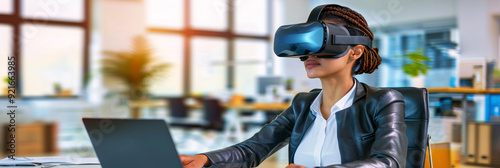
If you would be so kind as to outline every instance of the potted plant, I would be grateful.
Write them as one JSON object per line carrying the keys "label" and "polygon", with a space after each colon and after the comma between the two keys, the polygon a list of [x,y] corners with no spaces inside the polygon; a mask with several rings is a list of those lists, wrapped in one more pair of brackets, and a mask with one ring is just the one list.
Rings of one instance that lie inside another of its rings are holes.
{"label": "potted plant", "polygon": [[147,93],[148,88],[153,80],[151,80],[157,78],[171,65],[167,63],[157,63],[157,58],[152,55],[152,50],[146,40],[143,36],[139,36],[133,39],[133,49],[129,51],[123,51],[119,52],[113,51],[104,51],[104,53],[107,57],[102,60],[102,67],[101,71],[108,82],[113,82],[125,86],[123,93],[127,96],[129,100],[142,100],[147,99],[148,91]]}
{"label": "potted plant", "polygon": [[9,88],[7,87],[11,84],[8,83],[11,81],[8,77],[6,77],[2,80],[5,82],[6,86],[4,89],[3,95],[8,95]]}
{"label": "potted plant", "polygon": [[412,52],[406,51],[404,55],[398,56],[396,57],[400,57],[403,58],[403,72],[411,77],[411,85],[415,87],[424,87],[424,79],[425,79],[423,75],[427,75],[427,71],[432,68],[428,66],[423,62],[428,61],[432,60],[431,59],[423,54],[424,50],[420,48],[415,51]]}
{"label": "potted plant", "polygon": [[287,78],[285,84],[286,82],[286,90],[288,91],[292,91],[293,89],[293,78]]}
{"label": "potted plant", "polygon": [[62,91],[62,87],[60,83],[57,82],[53,84],[54,91],[56,95],[59,95]]}
{"label": "potted plant", "polygon": [[494,88],[500,88],[500,69],[494,69],[493,72],[493,78]]}

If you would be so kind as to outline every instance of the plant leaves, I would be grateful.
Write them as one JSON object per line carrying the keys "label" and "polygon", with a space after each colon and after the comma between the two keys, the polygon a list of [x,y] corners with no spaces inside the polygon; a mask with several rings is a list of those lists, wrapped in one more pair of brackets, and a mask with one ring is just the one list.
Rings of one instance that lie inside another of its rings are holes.
{"label": "plant leaves", "polygon": [[404,55],[400,55],[396,57],[399,58],[403,58],[403,69],[404,73],[411,76],[412,77],[416,77],[420,74],[426,75],[428,70],[432,68],[428,66],[423,62],[427,61],[430,61],[431,59],[423,54],[424,53],[423,49],[420,48],[413,52],[407,51],[406,50]]}
{"label": "plant leaves", "polygon": [[167,70],[171,65],[168,63],[156,63],[157,58],[153,56],[153,50],[152,50],[144,37],[140,36],[133,40],[133,49],[125,52],[107,51],[103,51],[103,54],[107,56],[101,60],[102,66],[101,71],[105,77],[111,79],[115,82],[125,84],[129,89],[128,93],[134,90],[133,92],[145,93],[145,91],[137,90],[139,88],[146,90],[150,83],[155,81],[150,79],[156,78]]}

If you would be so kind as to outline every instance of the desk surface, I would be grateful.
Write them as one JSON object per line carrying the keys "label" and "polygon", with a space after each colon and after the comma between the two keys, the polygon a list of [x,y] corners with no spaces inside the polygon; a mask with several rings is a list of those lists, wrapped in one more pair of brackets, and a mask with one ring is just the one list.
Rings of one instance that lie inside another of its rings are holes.
{"label": "desk surface", "polygon": [[499,88],[481,89],[476,89],[468,87],[428,87],[427,90],[431,93],[457,93],[476,94],[500,94],[500,90]]}
{"label": "desk surface", "polygon": [[76,167],[81,168],[101,168],[101,165],[60,165],[56,166],[0,166],[0,168],[19,168],[23,167],[36,168],[47,168],[45,167],[50,168],[48,167],[53,168],[78,168]]}
{"label": "desk surface", "polygon": [[[284,110],[290,106],[290,103],[245,103],[241,104],[224,104],[222,105],[228,109],[243,110],[266,110],[273,111],[275,110],[280,111]],[[168,106],[168,102],[161,100],[149,100],[147,101],[133,101],[129,103],[129,107],[134,108],[139,108],[143,107],[150,108],[155,108],[164,107]],[[202,108],[201,104],[195,103],[197,104],[188,104],[187,106],[190,108]]]}

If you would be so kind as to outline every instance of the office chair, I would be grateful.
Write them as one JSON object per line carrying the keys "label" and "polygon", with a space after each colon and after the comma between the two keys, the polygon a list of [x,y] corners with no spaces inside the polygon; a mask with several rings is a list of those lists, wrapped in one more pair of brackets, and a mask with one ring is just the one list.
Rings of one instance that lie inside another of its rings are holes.
{"label": "office chair", "polygon": [[184,118],[188,117],[188,108],[184,102],[185,102],[185,99],[182,97],[177,97],[173,98],[167,98],[168,102],[168,107],[170,112],[170,116],[176,118]]}
{"label": "office chair", "polygon": [[210,98],[202,99],[204,111],[204,118],[207,123],[204,127],[206,129],[221,131],[223,130],[224,123],[222,115],[225,110],[226,110],[222,105],[218,99]]}
{"label": "office chair", "polygon": [[173,98],[166,98],[168,102],[167,110],[168,109],[170,114],[169,125],[176,127],[189,128],[203,128],[206,124],[205,120],[200,119],[196,118],[190,118],[188,114],[189,112],[189,107],[186,105],[184,97],[175,97]]}
{"label": "office chair", "polygon": [[177,97],[173,98],[167,98],[168,102],[168,108],[170,112],[170,116],[171,118],[168,123],[172,126],[176,127],[191,128],[196,128],[216,130],[223,130],[223,122],[222,113],[226,110],[220,103],[218,99],[206,98],[208,99],[200,99],[203,103],[203,118],[192,118],[188,117],[189,107],[185,103],[185,98],[181,97]]}
{"label": "office chair", "polygon": [[426,152],[426,148],[429,147],[429,152],[430,164],[431,168],[432,168],[432,156],[430,150],[430,137],[428,133],[429,112],[428,105],[429,100],[428,97],[428,92],[426,88],[404,87],[400,87],[398,88],[389,88],[399,91],[403,95],[405,104],[405,111],[406,135],[408,138],[408,144],[406,164],[406,168],[423,168],[425,165]]}

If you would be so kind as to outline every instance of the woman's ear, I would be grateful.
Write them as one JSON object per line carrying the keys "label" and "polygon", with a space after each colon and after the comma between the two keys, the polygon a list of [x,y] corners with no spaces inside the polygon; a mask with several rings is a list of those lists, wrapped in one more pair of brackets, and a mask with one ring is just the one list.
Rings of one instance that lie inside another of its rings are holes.
{"label": "woman's ear", "polygon": [[350,57],[351,57],[351,59],[355,60],[361,57],[364,51],[364,47],[366,46],[361,45],[357,45],[352,47],[351,48],[351,49],[353,52]]}

